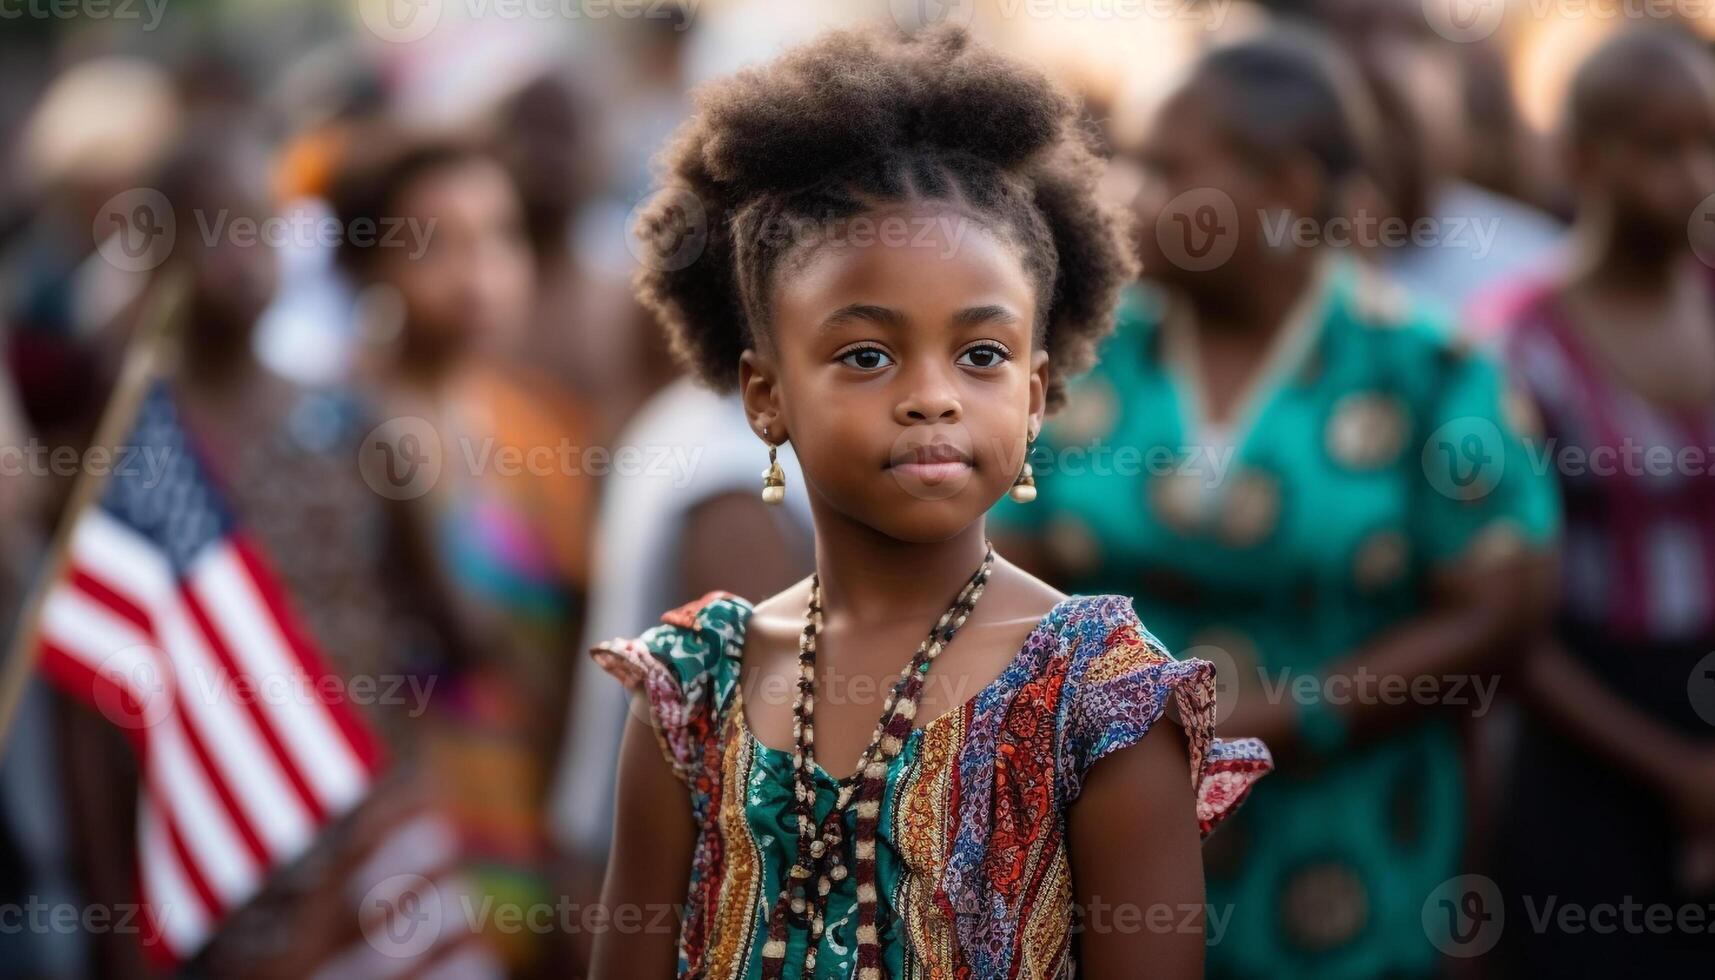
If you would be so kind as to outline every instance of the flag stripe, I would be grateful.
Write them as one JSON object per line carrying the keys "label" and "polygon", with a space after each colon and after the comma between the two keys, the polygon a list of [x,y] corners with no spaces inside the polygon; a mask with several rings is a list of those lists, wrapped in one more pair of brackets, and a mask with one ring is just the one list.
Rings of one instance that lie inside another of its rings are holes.
{"label": "flag stripe", "polygon": [[160,930],[161,939],[180,960],[186,959],[197,950],[212,932],[216,911],[206,905],[186,878],[180,851],[172,846],[155,803],[145,794],[139,806],[139,861],[143,888],[152,923]]}
{"label": "flag stripe", "polygon": [[[262,699],[253,698],[246,700],[244,707],[262,741],[268,746],[267,755],[277,766],[286,785],[290,786],[294,798],[318,824],[326,818],[327,811],[299,768],[298,762],[287,746],[293,733],[281,727],[280,713]],[[204,643],[229,677],[246,677],[256,682],[273,675],[258,674],[239,662],[227,640],[199,597],[187,587],[181,590],[178,597]]]}
{"label": "flag stripe", "polygon": [[43,613],[44,628],[54,634],[58,646],[88,667],[96,679],[125,687],[147,709],[142,720],[148,727],[142,734],[148,747],[143,764],[147,779],[158,783],[175,805],[171,811],[190,839],[216,891],[227,901],[236,902],[248,897],[258,880],[258,865],[212,786],[208,771],[198,764],[188,744],[184,715],[176,709],[180,698],[173,669],[158,658],[145,637],[75,591],[61,589],[50,596]]}
{"label": "flag stripe", "polygon": [[[140,797],[139,812],[152,807],[158,824],[153,832],[158,833],[161,846],[171,851],[166,857],[175,887],[182,887],[184,894],[195,898],[195,908],[206,914],[218,911],[222,902],[207,881],[190,866],[191,854],[183,839],[164,812],[166,795],[160,792],[159,773],[144,771],[143,776],[144,793]],[[90,667],[82,658],[56,645],[45,644],[43,650],[49,657],[60,680],[79,690],[106,689],[111,696],[137,705],[138,699],[133,689],[114,676],[106,676]],[[127,731],[138,741],[144,740],[149,729],[139,728]],[[174,897],[174,906],[189,904],[190,898]]]}
{"label": "flag stripe", "polygon": [[[189,591],[198,597],[223,635],[233,638],[229,648],[244,669],[253,676],[304,677],[282,639],[269,610],[258,595],[248,570],[225,543],[218,543],[202,552],[189,569]],[[272,723],[294,736],[285,743],[297,762],[297,770],[312,783],[325,810],[341,810],[355,802],[369,781],[349,742],[335,736],[344,732],[334,721],[328,706],[319,701],[288,699],[285,704],[263,703]]]}
{"label": "flag stripe", "polygon": [[98,582],[108,593],[131,604],[178,667],[182,705],[186,708],[195,737],[211,751],[219,783],[229,783],[240,804],[249,835],[261,838],[275,857],[294,855],[313,834],[312,817],[300,797],[292,792],[282,765],[284,750],[268,744],[257,728],[263,723],[254,706],[235,702],[234,674],[217,662],[200,637],[164,559],[131,529],[95,510],[81,523],[72,543],[76,583]]}
{"label": "flag stripe", "polygon": [[204,910],[217,917],[229,907],[241,904],[217,893],[217,885],[209,881],[204,869],[208,867],[208,862],[192,850],[183,833],[183,829],[167,807],[164,800],[171,799],[157,787],[150,784],[140,800],[140,805],[152,805],[156,807],[160,826],[176,868]]}
{"label": "flag stripe", "polygon": [[110,611],[124,619],[140,632],[147,635],[153,633],[153,627],[148,614],[140,607],[85,570],[74,566],[70,571],[69,582],[71,587],[84,593],[90,598],[107,607]]}
{"label": "flag stripe", "polygon": [[242,804],[245,819],[267,843],[269,854],[276,859],[293,855],[313,836],[314,818],[293,788],[289,770],[282,763],[283,751],[269,745],[272,732],[262,727],[254,705],[244,703],[252,697],[237,691],[233,678],[208,647],[205,636],[194,622],[196,614],[176,591],[163,597],[159,619],[166,647],[181,664],[181,670],[199,682],[181,697],[188,711],[210,730],[220,756],[216,772],[221,780],[230,783]]}
{"label": "flag stripe", "polygon": [[[64,691],[75,693],[88,701],[97,702],[104,696],[113,702],[113,707],[124,711],[127,717],[141,717],[145,709],[130,691],[101,678],[79,658],[52,641],[45,640],[40,643],[41,651],[40,666],[44,674]],[[141,757],[144,750],[143,731],[138,727],[120,725],[120,730]],[[106,689],[107,695],[97,694],[97,687]]]}
{"label": "flag stripe", "polygon": [[[279,583],[278,577],[267,566],[260,553],[240,534],[233,538],[233,552],[248,572],[247,579],[254,587],[271,614],[269,620],[277,629],[301,672],[318,683],[332,676],[313,649],[313,644],[298,626],[299,618],[292,614],[289,601]],[[354,753],[365,771],[372,774],[378,770],[381,756],[379,744],[371,732],[353,712],[333,711],[331,715],[346,744]]]}
{"label": "flag stripe", "polygon": [[[220,779],[212,779],[208,782],[258,867],[268,863],[269,852],[228,783]],[[176,716],[183,726],[186,746],[195,757],[196,765],[200,771],[214,773],[217,769],[208,747],[209,741],[199,728],[199,721],[190,711]],[[175,676],[174,700],[180,704],[202,705],[206,700],[204,694],[187,684],[183,676]],[[106,594],[114,595],[89,575],[79,574],[72,577],[74,590],[88,594],[90,584],[96,586]],[[212,740],[216,745],[226,745],[225,740],[217,736]],[[145,615],[142,622],[148,623]],[[159,664],[164,658],[157,658]]]}

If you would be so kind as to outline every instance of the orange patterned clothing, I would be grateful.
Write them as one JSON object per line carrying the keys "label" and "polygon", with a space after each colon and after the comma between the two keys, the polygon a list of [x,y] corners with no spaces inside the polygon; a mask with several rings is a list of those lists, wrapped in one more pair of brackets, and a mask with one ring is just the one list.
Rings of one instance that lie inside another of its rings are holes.
{"label": "orange patterned clothing", "polygon": [[[1057,978],[1071,976],[1072,877],[1065,837],[1066,816],[1089,766],[1105,755],[1138,741],[1171,705],[1187,734],[1199,822],[1205,835],[1271,766],[1266,748],[1254,739],[1214,739],[1214,670],[1205,660],[1175,661],[1145,629],[1123,595],[1068,596],[1041,620],[1003,674],[963,705],[914,730],[888,771],[876,847],[883,963],[890,978]],[[667,761],[688,785],[698,836],[680,942],[679,976],[726,980],[759,976],[768,912],[792,863],[796,837],[791,753],[760,744],[744,724],[739,668],[751,603],[719,591],[664,615],[660,624],[636,638],[609,640],[591,650],[598,661],[632,688],[646,691]],[[832,884],[816,963],[817,978],[855,977],[857,882],[849,876]],[[817,768],[817,822],[826,817],[837,793],[836,779]],[[810,933],[798,924],[790,930],[786,962],[799,962]],[[847,812],[845,841],[853,840],[856,814]]]}

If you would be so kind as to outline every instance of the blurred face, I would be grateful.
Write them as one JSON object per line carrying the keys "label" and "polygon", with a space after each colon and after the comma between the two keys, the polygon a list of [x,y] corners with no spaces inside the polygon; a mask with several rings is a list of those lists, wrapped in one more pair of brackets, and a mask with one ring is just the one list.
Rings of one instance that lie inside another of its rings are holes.
{"label": "blurred face", "polygon": [[741,387],[756,430],[768,427],[772,441],[790,438],[818,509],[824,506],[900,541],[943,541],[973,524],[1009,489],[1023,464],[1027,436],[1042,424],[1048,355],[1033,348],[1036,291],[1016,249],[961,212],[935,205],[903,205],[873,212],[849,230],[786,260],[776,271],[767,340],[741,360]]}
{"label": "blurred face", "polygon": [[[1466,71],[1460,44],[1451,43],[1434,31],[1423,0],[1323,0],[1320,6],[1330,28],[1343,43],[1370,82],[1385,89],[1381,94],[1395,111],[1383,113],[1378,121],[1386,131],[1423,147],[1437,164],[1450,165],[1458,163],[1466,125],[1461,83]],[[1479,8],[1483,5],[1477,1],[1466,6]]]}
{"label": "blurred face", "polygon": [[398,214],[386,218],[400,223],[395,246],[379,248],[379,278],[397,289],[405,305],[408,344],[424,353],[442,354],[467,348],[476,343],[502,343],[522,326],[532,298],[533,273],[514,188],[500,165],[484,160],[468,160],[419,174],[397,197]]}
{"label": "blurred face", "polygon": [[1666,240],[1683,240],[1689,220],[1704,198],[1715,191],[1715,104],[1701,86],[1690,84],[1672,87],[1658,86],[1658,90],[1637,99],[1623,123],[1608,130],[1610,135],[1582,149],[1575,164],[1586,187],[1610,202],[1616,221],[1637,233]]}
{"label": "blurred face", "polygon": [[[229,331],[234,335],[224,338],[198,338],[211,342],[244,342],[278,286],[278,256],[269,236],[181,234],[178,240],[189,262],[195,306],[199,314],[197,329]],[[222,214],[227,221],[248,220],[260,225],[272,217],[259,191],[226,174],[209,173],[200,189],[201,196],[178,218],[178,229],[199,228],[198,219],[211,223]]]}
{"label": "blurred face", "polygon": [[1133,202],[1134,230],[1143,277],[1197,295],[1235,289],[1260,270],[1266,249],[1263,217],[1290,207],[1273,179],[1237,153],[1220,131],[1207,94],[1188,87],[1172,97],[1160,108],[1131,159],[1141,169],[1141,187]]}

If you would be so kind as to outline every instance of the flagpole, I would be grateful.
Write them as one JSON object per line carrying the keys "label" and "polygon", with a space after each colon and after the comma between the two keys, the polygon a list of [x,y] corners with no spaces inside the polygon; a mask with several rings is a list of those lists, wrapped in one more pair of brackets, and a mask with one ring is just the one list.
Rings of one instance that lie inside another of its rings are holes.
{"label": "flagpole", "polygon": [[[126,346],[117,380],[89,448],[105,449],[111,460],[120,440],[130,431],[142,402],[159,368],[166,342],[188,296],[188,282],[183,272],[171,271],[159,277],[145,315]],[[46,559],[35,578],[0,671],[0,760],[4,760],[15,717],[39,656],[38,636],[43,605],[50,590],[65,571],[71,533],[84,509],[94,501],[106,480],[82,467],[59,522]]]}

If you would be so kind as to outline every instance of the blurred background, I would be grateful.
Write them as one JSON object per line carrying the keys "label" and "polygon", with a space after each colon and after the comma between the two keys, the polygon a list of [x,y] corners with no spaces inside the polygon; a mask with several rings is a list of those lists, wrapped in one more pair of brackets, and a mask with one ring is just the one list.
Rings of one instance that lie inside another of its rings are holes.
{"label": "blurred background", "polygon": [[[622,696],[583,656],[595,640],[641,632],[663,611],[717,587],[760,599],[808,572],[812,545],[801,492],[768,509],[755,496],[765,456],[733,401],[688,384],[629,285],[639,263],[673,260],[641,249],[630,226],[657,188],[650,161],[690,109],[692,89],[835,26],[957,22],[1064,83],[1113,166],[1102,190],[1126,205],[1166,170],[1161,108],[1208,51],[1294,23],[1343,54],[1372,126],[1351,213],[1357,240],[1323,242],[1387,287],[1368,292],[1444,326],[1443,349],[1502,367],[1524,393],[1460,410],[1526,441],[1541,434],[1715,449],[1708,296],[1680,288],[1715,256],[1696,229],[1715,189],[1715,128],[1698,63],[1666,79],[1646,70],[1715,40],[1709,4],[1607,0],[953,0],[0,0],[0,599],[11,633],[39,576],[128,348],[171,274],[189,282],[169,362],[181,419],[362,713],[382,735],[390,757],[372,796],[230,913],[187,963],[152,956],[136,897],[138,765],[113,718],[39,681],[27,685],[0,764],[0,977],[576,976],[596,930]],[[1629,930],[1617,964],[1707,965],[1715,915],[1715,671],[1698,687],[1715,628],[1715,489],[1681,465],[1675,484],[1628,470],[1512,519],[1546,562],[1566,537],[1565,596],[1504,642],[1519,649],[1570,629],[1603,631],[1600,649],[1452,669],[1505,680],[1496,701],[1323,738],[1324,745],[1391,746],[1416,724],[1447,725],[1449,753],[1424,749],[1389,778],[1431,790],[1354,789],[1331,761],[1282,755],[1282,823],[1252,820],[1210,874],[1233,873],[1231,930],[1210,936],[1214,975],[1519,975],[1566,966],[1542,946],[1581,947],[1530,917],[1544,894],[1590,909],[1631,899],[1703,918]],[[1178,596],[1102,517],[1129,485],[1094,483],[1049,517],[1002,524],[1032,566],[1064,588],[1139,594],[1139,608]],[[1386,577],[1393,562],[1415,569],[1388,598],[1310,577],[1312,597],[1277,614],[1366,625],[1317,633],[1318,662],[1329,663],[1438,608],[1429,570],[1358,533],[1325,527],[1329,553],[1280,559]],[[1531,331],[1545,291],[1607,324],[1666,323],[1635,360],[1625,340],[1588,347],[1633,393],[1672,389],[1660,426],[1623,396],[1606,412]],[[1127,441],[1115,422],[1135,392],[1123,372],[1078,391],[1051,437]],[[375,925],[400,875],[430,883],[440,903],[428,942]],[[1287,656],[1204,628],[1237,615],[1164,630],[1169,645],[1246,669]],[[1583,128],[1566,116],[1575,74],[1607,42],[1638,29],[1681,36],[1593,74]],[[1360,854],[1270,855],[1261,840],[1295,820],[1375,837]],[[1572,877],[1542,886],[1507,870],[1507,833],[1550,842]],[[1571,787],[1518,770],[1575,773],[1588,761],[1615,779],[1587,792],[1632,804],[1597,820]],[[1251,204],[1213,157],[1181,159],[1177,186]],[[1386,442],[1388,416],[1355,412],[1356,457]],[[1648,677],[1554,667],[1649,661]],[[1567,741],[1524,762],[1534,724]],[[1179,577],[1237,589],[1205,561]],[[1588,861],[1582,858],[1619,836],[1643,847]],[[1276,152],[1308,131],[1288,112]],[[1161,239],[1156,261],[1196,265]],[[1644,527],[1643,512],[1672,512],[1679,524]],[[1263,498],[1258,534],[1284,520]],[[1208,560],[1246,563],[1243,540]],[[1397,831],[1400,807],[1431,825]],[[1249,282],[1241,246],[1228,287]],[[1551,708],[1532,708],[1537,673]],[[1631,589],[1641,607],[1603,601]]]}

